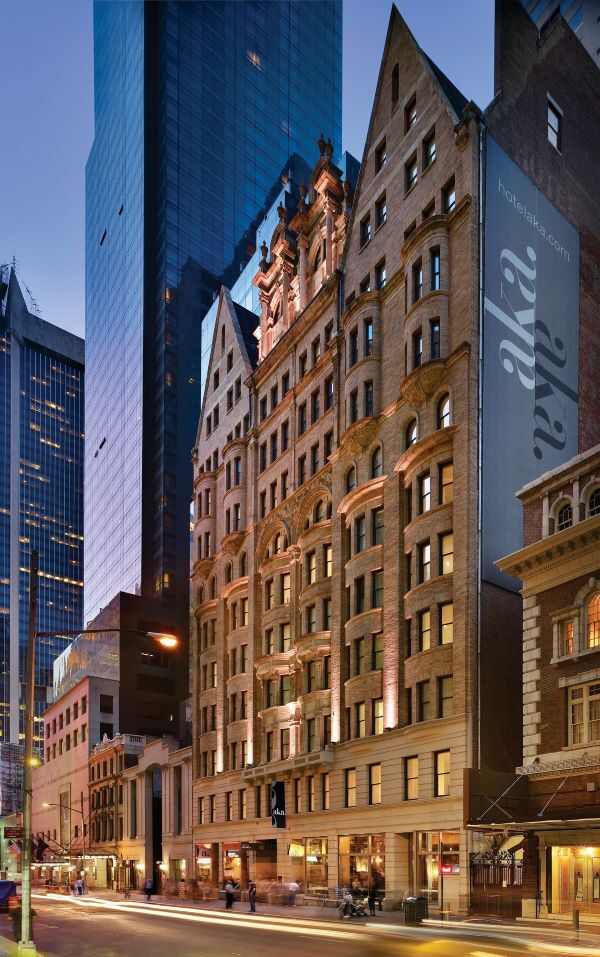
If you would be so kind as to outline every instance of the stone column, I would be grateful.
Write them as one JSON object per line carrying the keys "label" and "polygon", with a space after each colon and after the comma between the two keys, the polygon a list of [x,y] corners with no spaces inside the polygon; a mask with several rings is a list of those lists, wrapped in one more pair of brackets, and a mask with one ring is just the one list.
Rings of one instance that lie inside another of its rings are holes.
{"label": "stone column", "polygon": [[543,495],[542,512],[542,537],[547,537],[549,534],[549,498],[548,494]]}
{"label": "stone column", "polygon": [[333,207],[330,201],[327,201],[325,206],[326,216],[326,274],[327,278],[332,275],[333,267],[333,232],[334,228],[333,213]]}
{"label": "stone column", "polygon": [[304,235],[298,236],[299,260],[299,283],[300,305],[300,311],[306,307],[308,300],[307,267],[308,241]]}

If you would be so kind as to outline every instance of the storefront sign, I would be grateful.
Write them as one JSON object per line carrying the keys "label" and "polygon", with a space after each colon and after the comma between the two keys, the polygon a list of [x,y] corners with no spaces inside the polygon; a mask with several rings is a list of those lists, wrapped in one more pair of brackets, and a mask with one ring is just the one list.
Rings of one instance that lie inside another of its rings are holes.
{"label": "storefront sign", "polygon": [[288,845],[288,856],[295,857],[304,857],[305,851],[304,844],[293,842]]}
{"label": "storefront sign", "polygon": [[483,427],[482,431],[483,481],[483,578],[517,591],[521,584],[495,567],[494,561],[522,547],[522,508],[515,495],[520,488],[577,454],[578,445],[579,236],[576,230],[503,150],[488,135],[487,156],[485,247],[485,295],[483,313]]}
{"label": "storefront sign", "polygon": [[276,828],[286,828],[285,798],[285,787],[283,781],[277,781],[270,784],[271,793],[271,804],[272,826]]}
{"label": "storefront sign", "polygon": [[23,827],[17,827],[13,826],[11,827],[4,827],[3,831],[5,839],[23,839]]}

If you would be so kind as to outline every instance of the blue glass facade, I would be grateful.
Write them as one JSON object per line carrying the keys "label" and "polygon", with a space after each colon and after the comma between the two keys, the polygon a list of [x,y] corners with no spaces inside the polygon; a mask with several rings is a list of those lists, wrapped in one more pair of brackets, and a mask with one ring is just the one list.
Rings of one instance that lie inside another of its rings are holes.
{"label": "blue glass facade", "polygon": [[190,457],[200,408],[201,321],[222,281],[231,285],[252,253],[256,226],[295,154],[312,157],[319,134],[331,137],[337,154],[341,144],[341,0],[249,0],[243,3],[211,2],[120,3],[109,0],[94,5],[96,136],[87,166],[86,356],[87,394],[85,619],[90,619],[121,590],[156,598],[188,615],[189,504],[192,478]]}
{"label": "blue glass facade", "polygon": [[[29,558],[32,548],[39,552],[38,630],[59,632],[81,628],[83,615],[83,478],[84,396],[83,341],[27,313],[14,273],[12,277],[6,310],[0,319],[0,425],[2,440],[0,452],[0,663],[1,667],[0,742],[17,743],[24,731],[20,699],[25,675],[29,592]],[[52,682],[52,665],[68,643],[68,638],[39,639],[36,646],[36,715],[41,717]]]}

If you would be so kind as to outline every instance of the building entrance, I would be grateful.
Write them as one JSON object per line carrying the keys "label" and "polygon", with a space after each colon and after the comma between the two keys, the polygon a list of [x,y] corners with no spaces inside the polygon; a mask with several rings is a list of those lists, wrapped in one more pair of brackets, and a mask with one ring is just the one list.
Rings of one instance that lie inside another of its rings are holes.
{"label": "building entrance", "polygon": [[553,911],[561,913],[570,913],[574,907],[579,907],[583,913],[600,914],[600,846],[596,847],[556,847],[552,848],[553,866],[553,876],[556,875],[558,881],[554,884],[553,903]]}

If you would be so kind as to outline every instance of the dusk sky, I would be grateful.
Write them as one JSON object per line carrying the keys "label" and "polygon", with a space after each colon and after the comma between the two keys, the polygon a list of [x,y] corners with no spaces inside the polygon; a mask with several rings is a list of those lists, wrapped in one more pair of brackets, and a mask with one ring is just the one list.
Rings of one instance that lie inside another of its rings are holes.
{"label": "dusk sky", "polygon": [[[93,137],[92,0],[4,0],[2,6],[3,50],[0,59],[0,87],[3,91],[4,142],[0,155],[2,178],[2,210],[0,218],[0,264],[16,259],[21,282],[30,289],[43,318],[83,336],[84,325],[84,167]],[[493,0],[398,0],[397,6],[422,47],[468,98],[485,107],[493,95]],[[344,72],[343,135],[345,148],[361,158],[391,6],[390,0],[344,0]]]}

